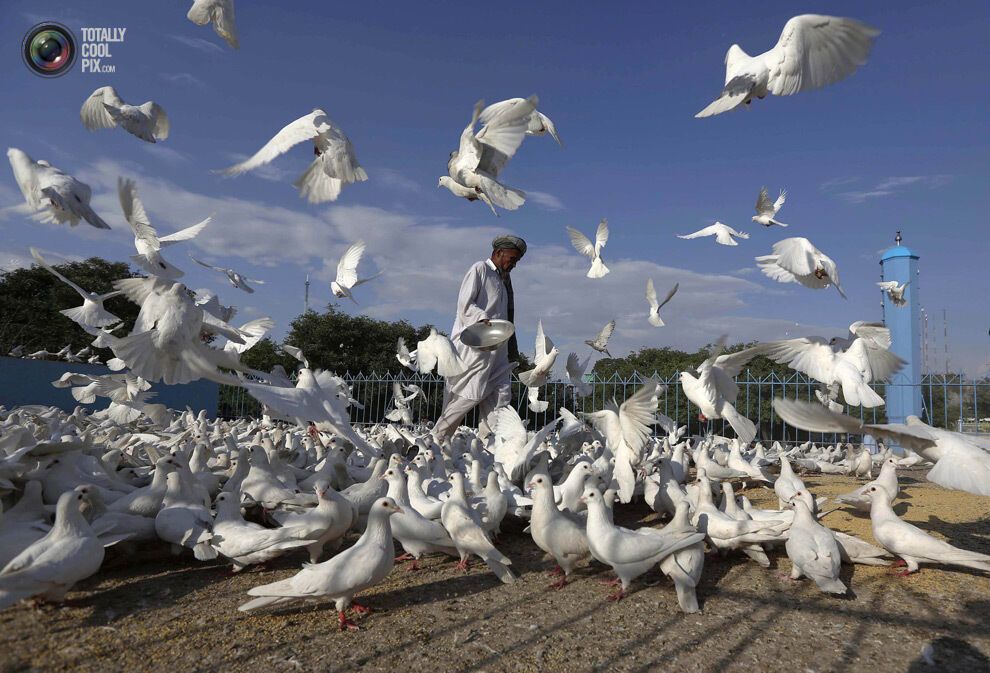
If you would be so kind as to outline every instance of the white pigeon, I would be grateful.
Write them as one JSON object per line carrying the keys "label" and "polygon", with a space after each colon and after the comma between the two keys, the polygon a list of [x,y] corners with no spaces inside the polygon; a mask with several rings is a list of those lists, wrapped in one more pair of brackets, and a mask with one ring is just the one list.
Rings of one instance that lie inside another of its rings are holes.
{"label": "white pigeon", "polygon": [[312,203],[336,201],[345,185],[367,180],[367,174],[359,164],[352,143],[342,130],[331,121],[322,109],[315,109],[310,113],[288,124],[250,158],[223,171],[227,175],[235,176],[267,164],[296,145],[305,141],[313,141],[316,158],[307,169],[293,184],[299,189],[300,196]]}
{"label": "white pigeon", "polygon": [[[557,143],[562,146],[561,140],[551,119],[534,108],[529,115],[526,132],[527,136],[539,136],[550,134]],[[513,98],[486,106],[480,115],[479,120],[483,125],[507,113],[517,106],[529,107],[529,100],[521,98]]]}
{"label": "white pigeon", "polygon": [[570,226],[566,227],[571,243],[575,250],[591,260],[591,266],[586,275],[590,278],[601,278],[610,271],[601,258],[601,250],[606,246],[609,236],[608,222],[604,217],[598,225],[594,243],[582,233]]}
{"label": "white pigeon", "polygon": [[396,355],[396,359],[405,367],[414,371],[418,371],[418,352],[414,350],[410,352],[403,337],[397,338]]}
{"label": "white pigeon", "polygon": [[734,237],[744,239],[749,239],[749,234],[738,231],[720,222],[716,221],[715,223],[690,234],[684,235],[677,235],[678,238],[685,239],[692,239],[710,236],[715,236],[715,242],[722,245],[731,246],[737,246],[738,244]]}
{"label": "white pigeon", "polygon": [[648,321],[655,327],[663,327],[665,324],[660,315],[660,309],[670,301],[677,292],[679,288],[679,283],[675,283],[662,302],[658,301],[657,295],[652,278],[647,280],[646,293],[646,297],[650,306],[650,310],[648,316]]}
{"label": "white pigeon", "polygon": [[757,215],[751,217],[752,221],[767,227],[774,226],[787,227],[790,225],[778,221],[774,219],[786,200],[786,190],[781,190],[779,196],[775,202],[770,201],[767,188],[763,187],[759,193],[755,208]]}
{"label": "white pigeon", "polygon": [[35,248],[30,248],[31,255],[39,265],[78,293],[84,302],[82,306],[58,311],[78,324],[87,327],[102,327],[121,322],[119,318],[103,308],[103,301],[121,295],[120,291],[116,290],[102,295],[86,291],[65,277],[51,266],[47,262]]}
{"label": "white pigeon", "polygon": [[589,346],[596,351],[604,354],[611,358],[611,355],[607,348],[607,344],[615,329],[616,324],[616,320],[611,320],[601,330],[594,340],[585,340],[585,344]]}
{"label": "white pigeon", "polygon": [[216,34],[226,41],[231,48],[236,50],[239,46],[234,9],[234,0],[195,0],[187,13],[187,18],[196,25],[204,26],[211,23]]}
{"label": "white pigeon", "polygon": [[990,555],[961,549],[931,535],[917,527],[898,518],[889,501],[887,491],[879,486],[872,486],[863,495],[871,501],[870,516],[873,536],[885,549],[902,558],[906,568],[901,574],[905,575],[918,571],[920,563],[929,563],[962,566],[990,573]]}
{"label": "white pigeon", "polygon": [[307,531],[291,527],[267,528],[252,522],[245,521],[241,513],[239,499],[234,493],[219,493],[215,500],[216,515],[214,519],[212,528],[214,535],[210,542],[220,555],[230,560],[233,565],[233,572],[237,572],[250,565],[267,562],[280,556],[293,549],[311,544],[312,540],[305,538]]}
{"label": "white pigeon", "polygon": [[456,349],[448,336],[439,334],[432,326],[427,338],[417,343],[417,348],[414,352],[416,367],[420,373],[429,373],[436,369],[437,374],[444,377],[450,377],[460,375],[466,370],[466,366],[457,353]]}
{"label": "white pigeon", "polygon": [[754,423],[737,411],[734,406],[739,390],[733,379],[751,359],[760,353],[759,346],[728,354],[722,354],[725,344],[724,335],[712,349],[708,358],[697,367],[698,378],[687,372],[680,372],[680,378],[683,392],[699,409],[701,420],[724,418],[734,430],[739,441],[745,446],[756,436],[756,429]]}
{"label": "white pigeon", "polygon": [[112,86],[105,86],[97,89],[88,97],[81,108],[80,115],[84,126],[90,131],[113,128],[119,126],[126,131],[147,142],[154,143],[167,139],[170,131],[169,120],[163,108],[153,101],[148,101],[138,106],[126,104]]}
{"label": "white pigeon", "polygon": [[417,389],[407,396],[404,394],[402,386],[397,380],[393,384],[393,403],[395,408],[385,415],[385,419],[395,422],[400,422],[406,425],[412,425],[413,421],[412,410],[408,404],[423,392],[416,386],[412,386]]}
{"label": "white pigeon", "polygon": [[528,408],[535,413],[541,413],[546,411],[549,406],[549,401],[539,399],[540,391],[540,387],[532,387],[527,389]]}
{"label": "white pigeon", "polygon": [[467,571],[469,556],[473,554],[481,558],[493,573],[505,584],[513,584],[516,578],[508,567],[513,562],[496,549],[481,525],[480,518],[468,504],[464,488],[463,475],[455,470],[450,477],[451,486],[449,499],[444,502],[441,512],[441,520],[460,556],[460,561],[457,567]]}
{"label": "white pigeon", "polygon": [[579,414],[590,423],[605,437],[606,448],[614,458],[614,470],[613,475],[619,485],[618,496],[621,502],[628,503],[632,498],[636,484],[636,469],[642,461],[644,448],[652,432],[650,427],[656,422],[659,394],[666,389],[653,379],[647,379],[642,386],[620,405],[613,399],[600,411]]}
{"label": "white pigeon", "polygon": [[[660,570],[673,580],[679,605],[683,613],[692,614],[700,611],[697,599],[696,588],[702,575],[705,554],[703,542],[699,542],[666,556],[660,563]],[[690,523],[690,504],[685,498],[676,503],[675,512],[671,521],[664,529],[670,532],[677,531],[697,532],[697,529]]]}
{"label": "white pigeon", "polygon": [[526,472],[530,463],[543,443],[554,429],[559,419],[553,419],[530,437],[517,411],[511,405],[493,410],[489,422],[495,436],[493,452],[496,463],[501,465],[510,481],[517,482]]}
{"label": "white pigeon", "polygon": [[19,600],[35,596],[50,601],[62,601],[67,593],[77,582],[90,576],[97,572],[104,558],[104,546],[81,513],[81,507],[89,501],[84,494],[74,491],[67,491],[60,496],[56,506],[55,523],[46,535],[33,543],[7,563],[0,572],[0,609],[6,608]]}
{"label": "white pigeon", "polygon": [[911,281],[901,284],[895,281],[883,281],[876,284],[885,292],[893,305],[897,307],[902,307],[908,305],[905,296],[906,289]]}
{"label": "white pigeon", "polygon": [[275,324],[274,320],[270,317],[264,316],[244,323],[234,328],[243,339],[243,343],[238,343],[234,341],[228,341],[224,346],[225,351],[239,356],[256,345],[269,334]]}
{"label": "white pigeon", "polygon": [[141,201],[138,197],[135,182],[125,178],[118,178],[118,196],[125,218],[133,231],[134,243],[137,253],[130,258],[147,273],[172,280],[182,277],[184,272],[165,260],[161,255],[161,249],[196,237],[211,221],[211,216],[191,226],[164,237],[159,237],[150,220]]}
{"label": "white pigeon", "polygon": [[790,579],[796,580],[803,576],[810,577],[822,592],[837,594],[846,594],[847,588],[839,578],[841,563],[841,549],[832,531],[818,522],[798,492],[787,504],[794,509],[794,518],[789,528],[785,548],[792,565]]}
{"label": "white pigeon", "polygon": [[854,73],[857,68],[865,64],[878,30],[853,19],[820,15],[806,14],[793,17],[786,23],[777,43],[772,49],[756,56],[749,56],[736,43],[731,46],[725,56],[726,75],[724,87],[719,97],[694,116],[700,118],[715,115],[734,109],[743,104],[750,104],[754,96],[762,100],[768,93],[781,96],[821,88],[839,81]]}
{"label": "white pigeon", "polygon": [[538,324],[535,343],[534,368],[518,374],[519,380],[529,388],[537,388],[545,384],[552,371],[559,350],[549,338],[545,336],[541,319]]}
{"label": "white pigeon", "polygon": [[497,216],[496,206],[506,210],[516,210],[525,203],[525,193],[501,184],[497,178],[508,161],[512,158],[524,139],[528,130],[530,118],[539,100],[535,95],[519,103],[504,108],[492,115],[476,136],[474,128],[479,119],[484,104],[481,100],[475,104],[470,123],[462,131],[458,149],[451,153],[448,163],[448,175],[439,177],[438,187],[445,187],[454,194],[470,201],[481,200],[489,206],[493,213]]}
{"label": "white pigeon", "polygon": [[778,398],[774,400],[773,406],[778,415],[787,423],[797,428],[817,432],[834,432],[871,435],[885,438],[917,453],[935,464],[926,476],[928,480],[947,488],[965,491],[973,494],[990,496],[990,452],[971,440],[964,434],[931,427],[914,416],[907,416],[907,424],[868,424],[857,418],[832,412],[819,404]]}
{"label": "white pigeon", "polygon": [[551,555],[557,563],[557,570],[562,577],[549,587],[555,589],[562,588],[567,584],[577,562],[590,553],[584,520],[573,512],[561,511],[557,506],[554,500],[553,490],[554,486],[547,474],[536,474],[528,486],[532,494],[533,504],[529,529],[534,543],[543,551]]}
{"label": "white pigeon", "polygon": [[585,382],[584,378],[590,359],[590,355],[582,363],[576,353],[572,352],[568,355],[566,363],[566,371],[570,385],[574,386],[574,391],[577,396],[582,397],[592,394],[593,390],[593,386],[589,383]]}
{"label": "white pigeon", "polygon": [[331,283],[331,290],[336,298],[349,297],[356,305],[357,303],[351,292],[353,288],[380,276],[382,272],[363,279],[358,278],[357,269],[366,247],[364,241],[358,240],[347,249],[338,262],[336,278]]}
{"label": "white pigeon", "polygon": [[167,384],[185,383],[204,377],[220,382],[231,383],[232,379],[217,370],[218,366],[244,369],[238,363],[223,352],[209,347],[200,338],[201,331],[205,330],[220,334],[234,341],[244,341],[233,328],[218,320],[204,321],[204,311],[193,302],[185,285],[153,277],[147,278],[131,278],[114,281],[114,287],[122,291],[127,298],[141,306],[133,331],[129,336],[117,338],[105,332],[97,341],[108,345],[117,357],[129,366],[133,374],[151,382],[162,381]]}
{"label": "white pigeon", "polygon": [[75,227],[81,219],[94,227],[101,229],[110,229],[109,225],[90,207],[91,189],[88,185],[67,174],[43,160],[34,161],[28,154],[16,148],[8,148],[7,155],[17,183],[35,220],[47,223],[67,223]]}
{"label": "white pigeon", "polygon": [[212,518],[209,511],[199,499],[191,484],[184,483],[180,472],[172,472],[167,475],[167,487],[162,503],[162,507],[155,516],[155,528],[159,537],[172,545],[173,552],[178,552],[184,547],[192,549],[195,558],[202,561],[216,559],[217,552],[210,542],[213,538],[212,527]]}
{"label": "white pigeon", "polygon": [[[870,336],[864,338],[854,338],[849,346],[843,349],[838,349],[821,337],[812,337],[766,342],[761,345],[764,355],[775,362],[784,364],[828,386],[841,387],[846,405],[871,408],[883,405],[885,401],[867,384],[887,380],[901,369],[906,363],[896,355],[885,348],[876,347]],[[861,330],[867,334],[872,330],[887,330],[883,326],[865,323],[855,323],[850,329]]]}
{"label": "white pigeon", "polygon": [[663,530],[647,528],[632,530],[614,525],[601,493],[596,487],[590,487],[585,490],[581,500],[587,504],[588,510],[586,530],[591,555],[600,562],[609,565],[617,575],[620,588],[614,593],[608,596],[608,600],[619,600],[624,597],[632,580],[646,572],[672,553],[703,541],[705,535],[691,528]]}
{"label": "white pigeon", "polygon": [[764,275],[778,282],[785,283],[798,283],[812,289],[826,289],[832,284],[842,297],[847,297],[839,284],[839,276],[837,266],[833,260],[815,247],[808,239],[801,237],[794,237],[781,240],[774,244],[772,254],[756,257],[756,261]]}
{"label": "white pigeon", "polygon": [[224,322],[229,323],[237,312],[236,306],[226,306],[221,304],[218,295],[212,291],[204,288],[194,290],[195,301],[196,305],[200,307],[207,313]]}
{"label": "white pigeon", "polygon": [[371,505],[366,530],[353,546],[322,563],[304,564],[302,570],[290,578],[250,589],[248,594],[257,598],[241,605],[238,609],[245,612],[271,605],[277,605],[307,599],[328,598],[335,601],[340,629],[357,629],[356,625],[347,619],[345,609],[351,607],[357,612],[368,612],[371,610],[354,602],[354,595],[380,582],[389,574],[394,566],[394,545],[390,516],[403,511],[391,498],[379,498]]}
{"label": "white pigeon", "polygon": [[211,270],[220,272],[224,274],[233,287],[240,289],[250,294],[256,291],[247,283],[264,284],[262,280],[248,278],[231,268],[227,268],[211,265],[196,258],[190,255],[190,259],[201,266]]}

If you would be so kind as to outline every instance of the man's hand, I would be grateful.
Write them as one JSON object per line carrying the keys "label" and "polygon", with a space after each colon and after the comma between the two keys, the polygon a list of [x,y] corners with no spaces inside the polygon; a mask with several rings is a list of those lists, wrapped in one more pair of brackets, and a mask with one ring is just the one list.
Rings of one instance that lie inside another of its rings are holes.
{"label": "man's hand", "polygon": [[477,324],[484,324],[487,326],[491,326],[491,321],[488,319],[481,319],[483,320],[479,320]]}

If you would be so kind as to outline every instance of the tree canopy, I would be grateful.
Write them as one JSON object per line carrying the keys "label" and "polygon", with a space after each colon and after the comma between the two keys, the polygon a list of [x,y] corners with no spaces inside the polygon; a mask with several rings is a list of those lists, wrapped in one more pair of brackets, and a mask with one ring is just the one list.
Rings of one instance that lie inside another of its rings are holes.
{"label": "tree canopy", "polygon": [[[93,337],[58,311],[82,305],[82,299],[73,289],[39,266],[3,272],[0,276],[0,353],[5,354],[20,344],[29,352],[43,349],[54,352],[70,344],[75,351],[91,344]],[[60,273],[87,291],[101,293],[113,291],[112,281],[137,275],[126,263],[110,261],[94,257],[83,261],[53,265]],[[137,305],[121,296],[108,299],[104,304],[107,310],[123,320],[129,332],[140,309]],[[112,358],[108,350],[103,353]]]}

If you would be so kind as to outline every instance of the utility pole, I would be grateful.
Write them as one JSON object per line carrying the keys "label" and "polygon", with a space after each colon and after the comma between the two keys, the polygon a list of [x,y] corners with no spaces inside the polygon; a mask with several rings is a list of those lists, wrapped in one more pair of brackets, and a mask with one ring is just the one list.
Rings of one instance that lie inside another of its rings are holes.
{"label": "utility pole", "polygon": [[944,345],[945,367],[945,373],[947,376],[950,372],[949,344],[948,340],[947,317],[947,311],[943,307],[943,339]]}
{"label": "utility pole", "polygon": [[309,298],[310,278],[308,273],[305,280],[304,306],[304,312],[309,312]]}

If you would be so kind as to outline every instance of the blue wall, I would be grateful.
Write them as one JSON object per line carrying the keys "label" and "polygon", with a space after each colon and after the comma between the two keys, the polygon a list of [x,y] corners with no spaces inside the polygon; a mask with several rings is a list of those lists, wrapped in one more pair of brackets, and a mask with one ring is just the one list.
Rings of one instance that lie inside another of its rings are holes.
{"label": "blue wall", "polygon": [[885,281],[910,282],[905,291],[906,306],[896,307],[890,300],[886,292],[883,293],[885,323],[891,330],[892,345],[890,350],[907,362],[903,369],[892,377],[886,387],[886,402],[888,421],[894,423],[904,423],[907,415],[923,416],[920,385],[922,369],[921,356],[921,331],[917,268],[919,257],[907,247],[899,245],[886,251],[881,258],[882,275]]}
{"label": "blue wall", "polygon": [[[58,407],[70,413],[79,403],[72,396],[69,388],[55,388],[50,384],[67,372],[95,375],[113,374],[106,366],[56,361],[32,360],[0,356],[0,404],[9,408],[22,405],[35,404]],[[153,384],[151,390],[158,394],[149,402],[165,404],[169,409],[184,410],[187,405],[198,413],[201,409],[205,409],[210,417],[215,417],[218,398],[218,385],[212,381],[200,380],[188,384],[178,385]],[[109,398],[99,397],[93,405],[83,405],[92,410],[103,409],[109,405]]]}

